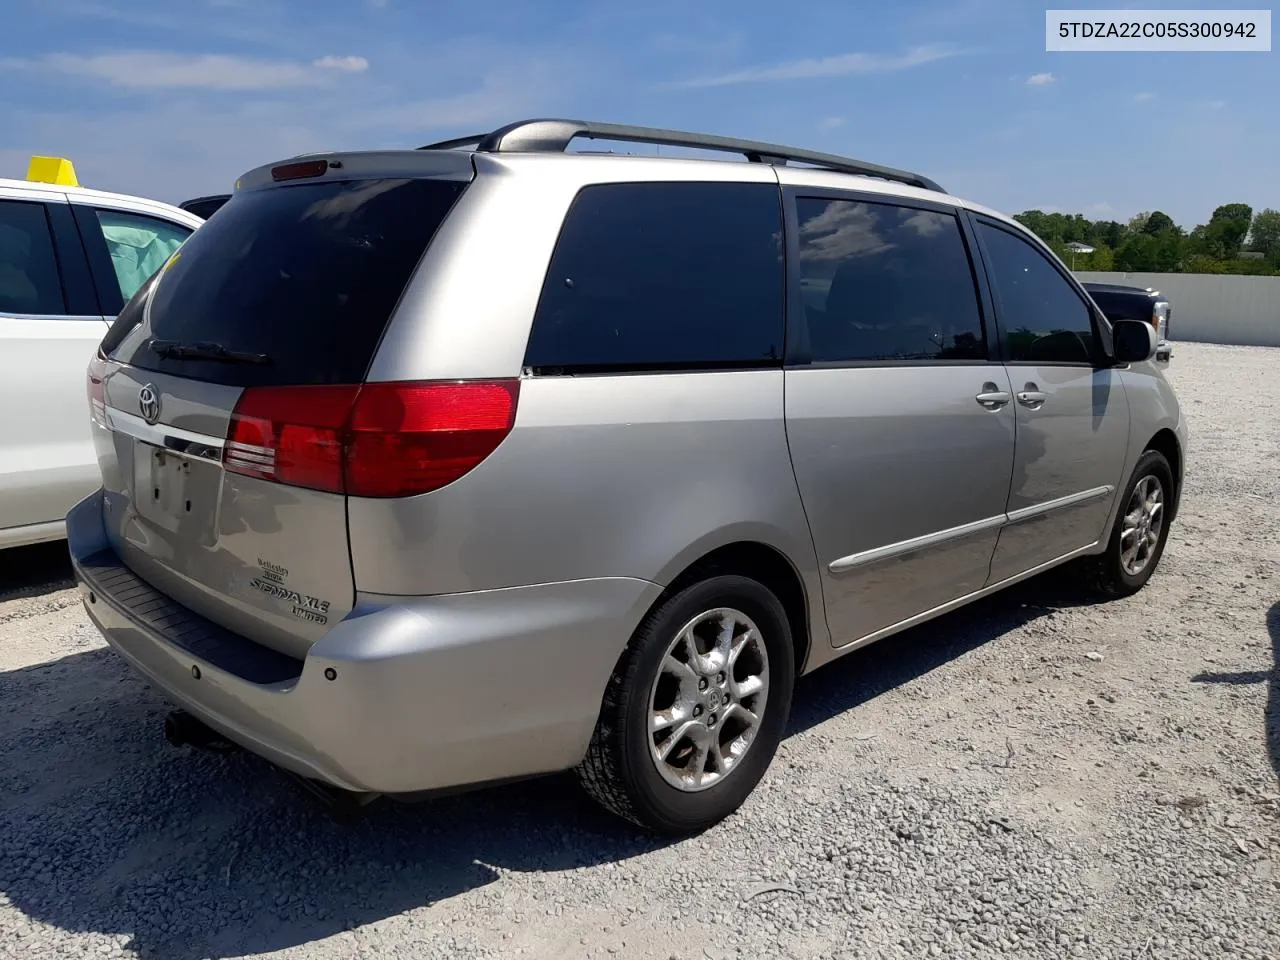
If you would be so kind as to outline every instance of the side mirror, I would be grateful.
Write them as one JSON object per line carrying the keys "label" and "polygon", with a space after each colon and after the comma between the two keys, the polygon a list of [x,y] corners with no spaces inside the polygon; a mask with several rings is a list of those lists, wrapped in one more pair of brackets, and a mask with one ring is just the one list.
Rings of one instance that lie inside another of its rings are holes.
{"label": "side mirror", "polygon": [[1114,359],[1118,363],[1138,363],[1148,361],[1155,356],[1158,345],[1157,332],[1151,324],[1138,320],[1125,319],[1116,321],[1112,326]]}

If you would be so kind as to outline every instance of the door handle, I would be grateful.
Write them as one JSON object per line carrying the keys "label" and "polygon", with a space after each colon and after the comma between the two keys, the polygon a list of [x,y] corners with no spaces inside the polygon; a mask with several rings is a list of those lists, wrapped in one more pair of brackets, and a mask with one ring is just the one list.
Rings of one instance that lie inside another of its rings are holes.
{"label": "door handle", "polygon": [[1047,396],[1044,392],[1040,391],[1037,385],[1032,382],[1028,382],[1025,386],[1023,390],[1017,393],[1016,397],[1019,403],[1026,407],[1033,409],[1037,409],[1045,403]]}
{"label": "door handle", "polygon": [[983,384],[982,392],[976,395],[975,399],[980,405],[989,410],[998,410],[1010,402],[1011,394],[1007,391],[1000,390],[995,382],[987,382]]}

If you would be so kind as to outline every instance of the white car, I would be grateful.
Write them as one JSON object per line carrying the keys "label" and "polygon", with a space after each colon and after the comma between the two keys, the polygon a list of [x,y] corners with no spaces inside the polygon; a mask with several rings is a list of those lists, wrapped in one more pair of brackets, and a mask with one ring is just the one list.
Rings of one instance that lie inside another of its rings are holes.
{"label": "white car", "polygon": [[169,204],[78,187],[71,163],[60,158],[34,158],[27,180],[0,179],[0,548],[63,538],[66,511],[98,486],[100,478],[90,432],[84,371],[120,307],[202,222],[201,218]]}

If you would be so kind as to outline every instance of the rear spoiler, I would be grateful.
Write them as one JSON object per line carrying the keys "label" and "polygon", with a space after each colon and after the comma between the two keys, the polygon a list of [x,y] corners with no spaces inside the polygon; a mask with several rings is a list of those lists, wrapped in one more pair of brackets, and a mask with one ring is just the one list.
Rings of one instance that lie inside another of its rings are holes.
{"label": "rear spoiler", "polygon": [[183,202],[178,206],[184,210],[206,220],[231,198],[231,194],[221,194],[198,197]]}

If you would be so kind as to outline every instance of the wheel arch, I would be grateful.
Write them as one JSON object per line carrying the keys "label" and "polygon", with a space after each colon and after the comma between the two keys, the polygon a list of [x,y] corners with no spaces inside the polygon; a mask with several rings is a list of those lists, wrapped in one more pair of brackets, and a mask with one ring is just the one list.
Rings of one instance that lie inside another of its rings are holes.
{"label": "wheel arch", "polygon": [[1172,429],[1165,427],[1157,431],[1147,442],[1143,450],[1159,452],[1169,463],[1173,476],[1174,488],[1170,513],[1170,522],[1176,516],[1181,497],[1183,481],[1183,452],[1178,438]]}
{"label": "wheel arch", "polygon": [[792,561],[777,547],[755,540],[740,540],[721,545],[703,554],[669,578],[663,591],[650,609],[655,609],[669,598],[687,587],[713,576],[730,574],[748,577],[759,582],[772,591],[783,605],[792,634],[797,677],[804,672],[817,630],[809,591],[801,574]]}

